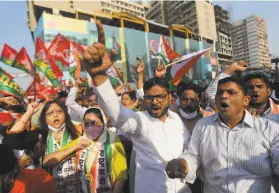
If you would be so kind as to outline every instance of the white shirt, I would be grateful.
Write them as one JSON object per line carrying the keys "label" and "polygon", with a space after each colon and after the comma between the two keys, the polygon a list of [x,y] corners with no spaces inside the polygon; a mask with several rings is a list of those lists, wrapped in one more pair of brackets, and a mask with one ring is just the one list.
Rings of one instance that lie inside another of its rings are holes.
{"label": "white shirt", "polygon": [[196,177],[196,172],[199,167],[202,174],[201,178],[204,183],[204,193],[270,193],[272,179],[272,175],[279,176],[279,125],[264,118],[253,117],[248,111],[245,111],[245,116],[243,122],[231,129],[219,120],[218,113],[203,119],[197,123],[188,146],[188,150],[185,150],[181,157],[187,161],[189,169],[188,173],[185,179],[189,182],[193,182]]}
{"label": "white shirt", "polygon": [[135,112],[131,109],[127,108],[120,104],[114,91],[108,79],[103,84],[96,88],[99,100],[99,103],[102,108],[111,119],[116,128],[120,128],[124,131],[130,133],[133,144],[134,151],[136,152],[136,168],[135,193],[172,193],[181,192],[186,193],[191,192],[187,184],[183,183],[180,179],[170,179],[165,172],[166,164],[173,159],[178,158],[179,156],[187,146],[190,138],[190,134],[180,118],[176,113],[169,111],[167,119],[163,122],[150,116],[147,112]]}
{"label": "white shirt", "polygon": [[81,106],[77,103],[76,102],[76,97],[78,90],[78,88],[76,87],[72,87],[70,90],[70,91],[66,100],[66,105],[68,109],[68,112],[72,121],[76,122],[81,123],[83,119],[83,117],[87,109],[87,108]]}

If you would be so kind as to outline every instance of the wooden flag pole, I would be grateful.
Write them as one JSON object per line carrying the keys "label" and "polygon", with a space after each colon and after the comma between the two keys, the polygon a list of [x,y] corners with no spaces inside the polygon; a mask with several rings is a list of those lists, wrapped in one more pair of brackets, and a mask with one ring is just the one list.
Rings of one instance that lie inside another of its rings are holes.
{"label": "wooden flag pole", "polygon": [[34,65],[34,103],[36,100],[36,68]]}

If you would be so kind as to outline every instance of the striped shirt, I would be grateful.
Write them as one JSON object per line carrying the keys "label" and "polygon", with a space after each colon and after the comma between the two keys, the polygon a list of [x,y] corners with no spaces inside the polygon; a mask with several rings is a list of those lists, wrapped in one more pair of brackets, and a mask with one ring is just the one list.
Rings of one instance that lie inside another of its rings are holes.
{"label": "striped shirt", "polygon": [[279,125],[264,118],[253,117],[248,111],[245,111],[245,117],[241,123],[231,129],[219,120],[218,113],[203,119],[198,122],[195,128],[187,150],[180,156],[187,161],[189,169],[186,178],[187,182],[193,183],[196,177],[196,170],[201,171],[201,178],[204,183],[204,193],[254,193],[270,193],[272,179],[272,175],[279,176]]}

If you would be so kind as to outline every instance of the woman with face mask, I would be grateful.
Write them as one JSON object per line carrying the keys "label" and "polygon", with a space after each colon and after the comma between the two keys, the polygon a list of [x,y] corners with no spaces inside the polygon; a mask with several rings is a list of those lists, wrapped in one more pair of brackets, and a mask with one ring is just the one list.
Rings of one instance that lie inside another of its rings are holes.
{"label": "woman with face mask", "polygon": [[112,193],[118,193],[122,192],[124,183],[127,178],[127,167],[125,155],[123,147],[117,135],[112,134],[107,131],[107,123],[106,118],[103,113],[101,109],[97,108],[89,108],[85,113],[83,120],[83,136],[87,137],[93,141],[86,149],[81,150],[76,153],[76,164],[77,174],[81,184],[81,192],[86,193],[95,193],[99,191]]}
{"label": "woman with face mask", "polygon": [[54,100],[46,103],[43,109],[40,117],[40,121],[41,127],[40,126],[41,140],[41,145],[45,151],[45,155],[43,157],[43,166],[48,169],[50,173],[53,177],[56,182],[57,193],[58,192],[68,193],[73,192],[75,193],[78,192],[78,188],[77,179],[75,173],[74,154],[75,152],[88,146],[91,142],[91,140],[84,138],[80,139],[78,143],[62,151],[60,150],[72,141],[76,139],[80,136],[82,132],[81,128],[78,129],[78,127],[73,125],[71,121],[65,105],[58,101]]}

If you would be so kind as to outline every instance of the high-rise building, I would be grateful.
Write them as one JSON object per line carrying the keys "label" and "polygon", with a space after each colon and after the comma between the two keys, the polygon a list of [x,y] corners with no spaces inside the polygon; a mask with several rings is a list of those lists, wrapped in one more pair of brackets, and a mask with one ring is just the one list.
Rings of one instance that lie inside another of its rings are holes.
{"label": "high-rise building", "polygon": [[232,35],[232,39],[233,55],[235,60],[243,60],[249,63],[251,67],[265,66],[270,64],[268,45],[267,37],[266,24],[265,20],[255,15],[253,15],[245,19],[234,23],[233,22]]}
{"label": "high-rise building", "polygon": [[179,24],[186,25],[193,29],[194,32],[204,38],[210,39],[215,41],[217,40],[216,27],[214,12],[214,8],[212,2],[210,1],[165,1],[167,13],[168,20],[167,24],[169,25],[174,24]]}
{"label": "high-rise building", "polygon": [[220,65],[224,65],[228,64],[232,62],[232,54],[233,56],[232,49],[232,45],[231,30],[232,26],[230,22],[229,13],[228,11],[224,9],[217,5],[215,5],[214,8],[216,24],[217,34],[218,41],[216,43],[216,49],[218,56],[219,63]]}
{"label": "high-rise building", "polygon": [[151,1],[150,5],[150,9],[149,9],[147,14],[146,17],[148,19],[153,20],[159,23],[163,24],[167,24],[166,12],[165,1]]}
{"label": "high-rise building", "polygon": [[193,32],[204,38],[216,41],[217,39],[216,26],[215,22],[214,9],[213,5],[211,1],[154,1],[150,3],[150,8],[147,15],[147,19],[154,20],[161,23],[168,25],[177,24],[185,25],[193,29]]}
{"label": "high-rise building", "polygon": [[130,13],[140,18],[145,18],[148,8],[145,3],[141,2],[133,2],[126,0],[111,0],[89,1],[82,1],[79,0],[75,1],[27,1],[28,7],[28,24],[31,32],[33,32],[37,25],[37,23],[43,12],[50,13],[55,15],[59,15],[71,18],[76,18],[76,11],[81,11],[86,13],[99,12],[107,13],[111,14],[113,12],[125,12]]}

